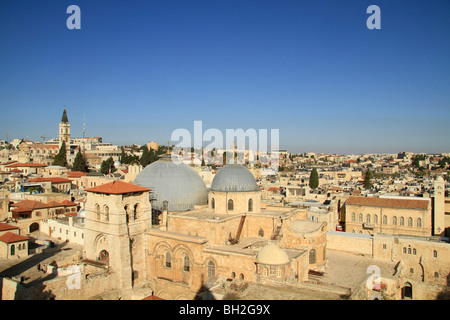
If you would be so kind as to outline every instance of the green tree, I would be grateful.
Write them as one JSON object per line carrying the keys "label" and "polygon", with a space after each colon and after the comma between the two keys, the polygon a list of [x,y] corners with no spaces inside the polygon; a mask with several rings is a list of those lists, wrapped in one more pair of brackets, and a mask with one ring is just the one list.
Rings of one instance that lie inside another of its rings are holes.
{"label": "green tree", "polygon": [[72,169],[73,171],[77,171],[88,172],[88,166],[86,160],[80,151],[79,150],[74,160],[73,166]]}
{"label": "green tree", "polygon": [[370,189],[372,186],[372,180],[371,182],[373,175],[372,173],[368,168],[364,175],[364,188],[366,189]]}
{"label": "green tree", "polygon": [[142,149],[143,153],[139,161],[142,166],[145,167],[149,164],[150,164],[150,154],[147,145],[143,145],[141,149]]}
{"label": "green tree", "polygon": [[106,160],[102,161],[100,170],[102,174],[106,174],[113,173],[117,170],[114,165],[114,161],[112,157],[110,157]]}
{"label": "green tree", "polygon": [[313,168],[313,170],[311,172],[309,180],[309,184],[310,188],[314,190],[315,189],[319,186],[319,178],[318,173],[316,168]]}
{"label": "green tree", "polygon": [[119,158],[119,161],[123,164],[125,164],[128,159],[127,158],[127,154],[126,156],[124,148],[122,145],[121,150],[121,154]]}
{"label": "green tree", "polygon": [[63,141],[58,153],[54,158],[53,165],[64,166],[62,167],[67,167],[68,163],[67,162],[67,158],[66,145],[64,141]]}

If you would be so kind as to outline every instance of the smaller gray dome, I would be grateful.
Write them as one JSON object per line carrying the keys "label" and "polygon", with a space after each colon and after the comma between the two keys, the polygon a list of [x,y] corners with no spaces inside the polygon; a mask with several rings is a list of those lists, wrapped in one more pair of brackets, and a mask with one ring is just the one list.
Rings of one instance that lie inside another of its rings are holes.
{"label": "smaller gray dome", "polygon": [[247,168],[242,165],[238,164],[228,164],[219,170],[214,177],[211,186],[211,191],[228,192],[238,192],[259,191],[257,186],[256,181],[253,175]]}

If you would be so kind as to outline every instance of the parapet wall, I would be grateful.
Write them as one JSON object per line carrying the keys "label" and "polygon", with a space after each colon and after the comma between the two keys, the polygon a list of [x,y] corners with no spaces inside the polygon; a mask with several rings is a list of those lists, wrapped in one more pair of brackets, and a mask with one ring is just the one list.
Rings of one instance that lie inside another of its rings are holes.
{"label": "parapet wall", "polygon": [[369,235],[344,232],[334,231],[330,231],[326,233],[327,241],[327,249],[329,249],[347,252],[357,254],[367,255],[368,256],[373,257],[373,237]]}

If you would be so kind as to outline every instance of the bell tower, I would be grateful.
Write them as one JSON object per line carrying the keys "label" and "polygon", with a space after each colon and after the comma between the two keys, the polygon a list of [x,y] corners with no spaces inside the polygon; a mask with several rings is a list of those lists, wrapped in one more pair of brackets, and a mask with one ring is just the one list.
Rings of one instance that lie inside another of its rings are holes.
{"label": "bell tower", "polygon": [[85,207],[86,209],[84,235],[86,259],[99,261],[104,264],[113,272],[117,273],[117,287],[121,289],[131,289],[134,285],[145,283],[147,276],[145,248],[145,233],[151,226],[151,205],[149,199],[149,189],[117,180],[109,183],[86,189],[87,195]]}
{"label": "bell tower", "polygon": [[433,231],[434,235],[443,235],[446,227],[445,222],[445,180],[439,175],[434,182],[434,212],[433,221],[434,229]]}
{"label": "bell tower", "polygon": [[59,147],[61,147],[62,143],[65,142],[66,148],[67,149],[71,148],[70,147],[70,124],[68,120],[66,109],[64,107],[64,109],[61,121],[59,125]]}

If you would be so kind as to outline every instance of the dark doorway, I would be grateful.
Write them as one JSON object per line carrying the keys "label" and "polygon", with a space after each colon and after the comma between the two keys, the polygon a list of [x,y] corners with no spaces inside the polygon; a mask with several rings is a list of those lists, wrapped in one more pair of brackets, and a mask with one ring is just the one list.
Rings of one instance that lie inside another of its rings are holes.
{"label": "dark doorway", "polygon": [[32,223],[29,228],[29,232],[31,233],[35,231],[38,231],[39,229],[39,224],[35,222],[36,223]]}
{"label": "dark doorway", "polygon": [[408,282],[407,281],[402,289],[402,299],[412,299],[412,285]]}

